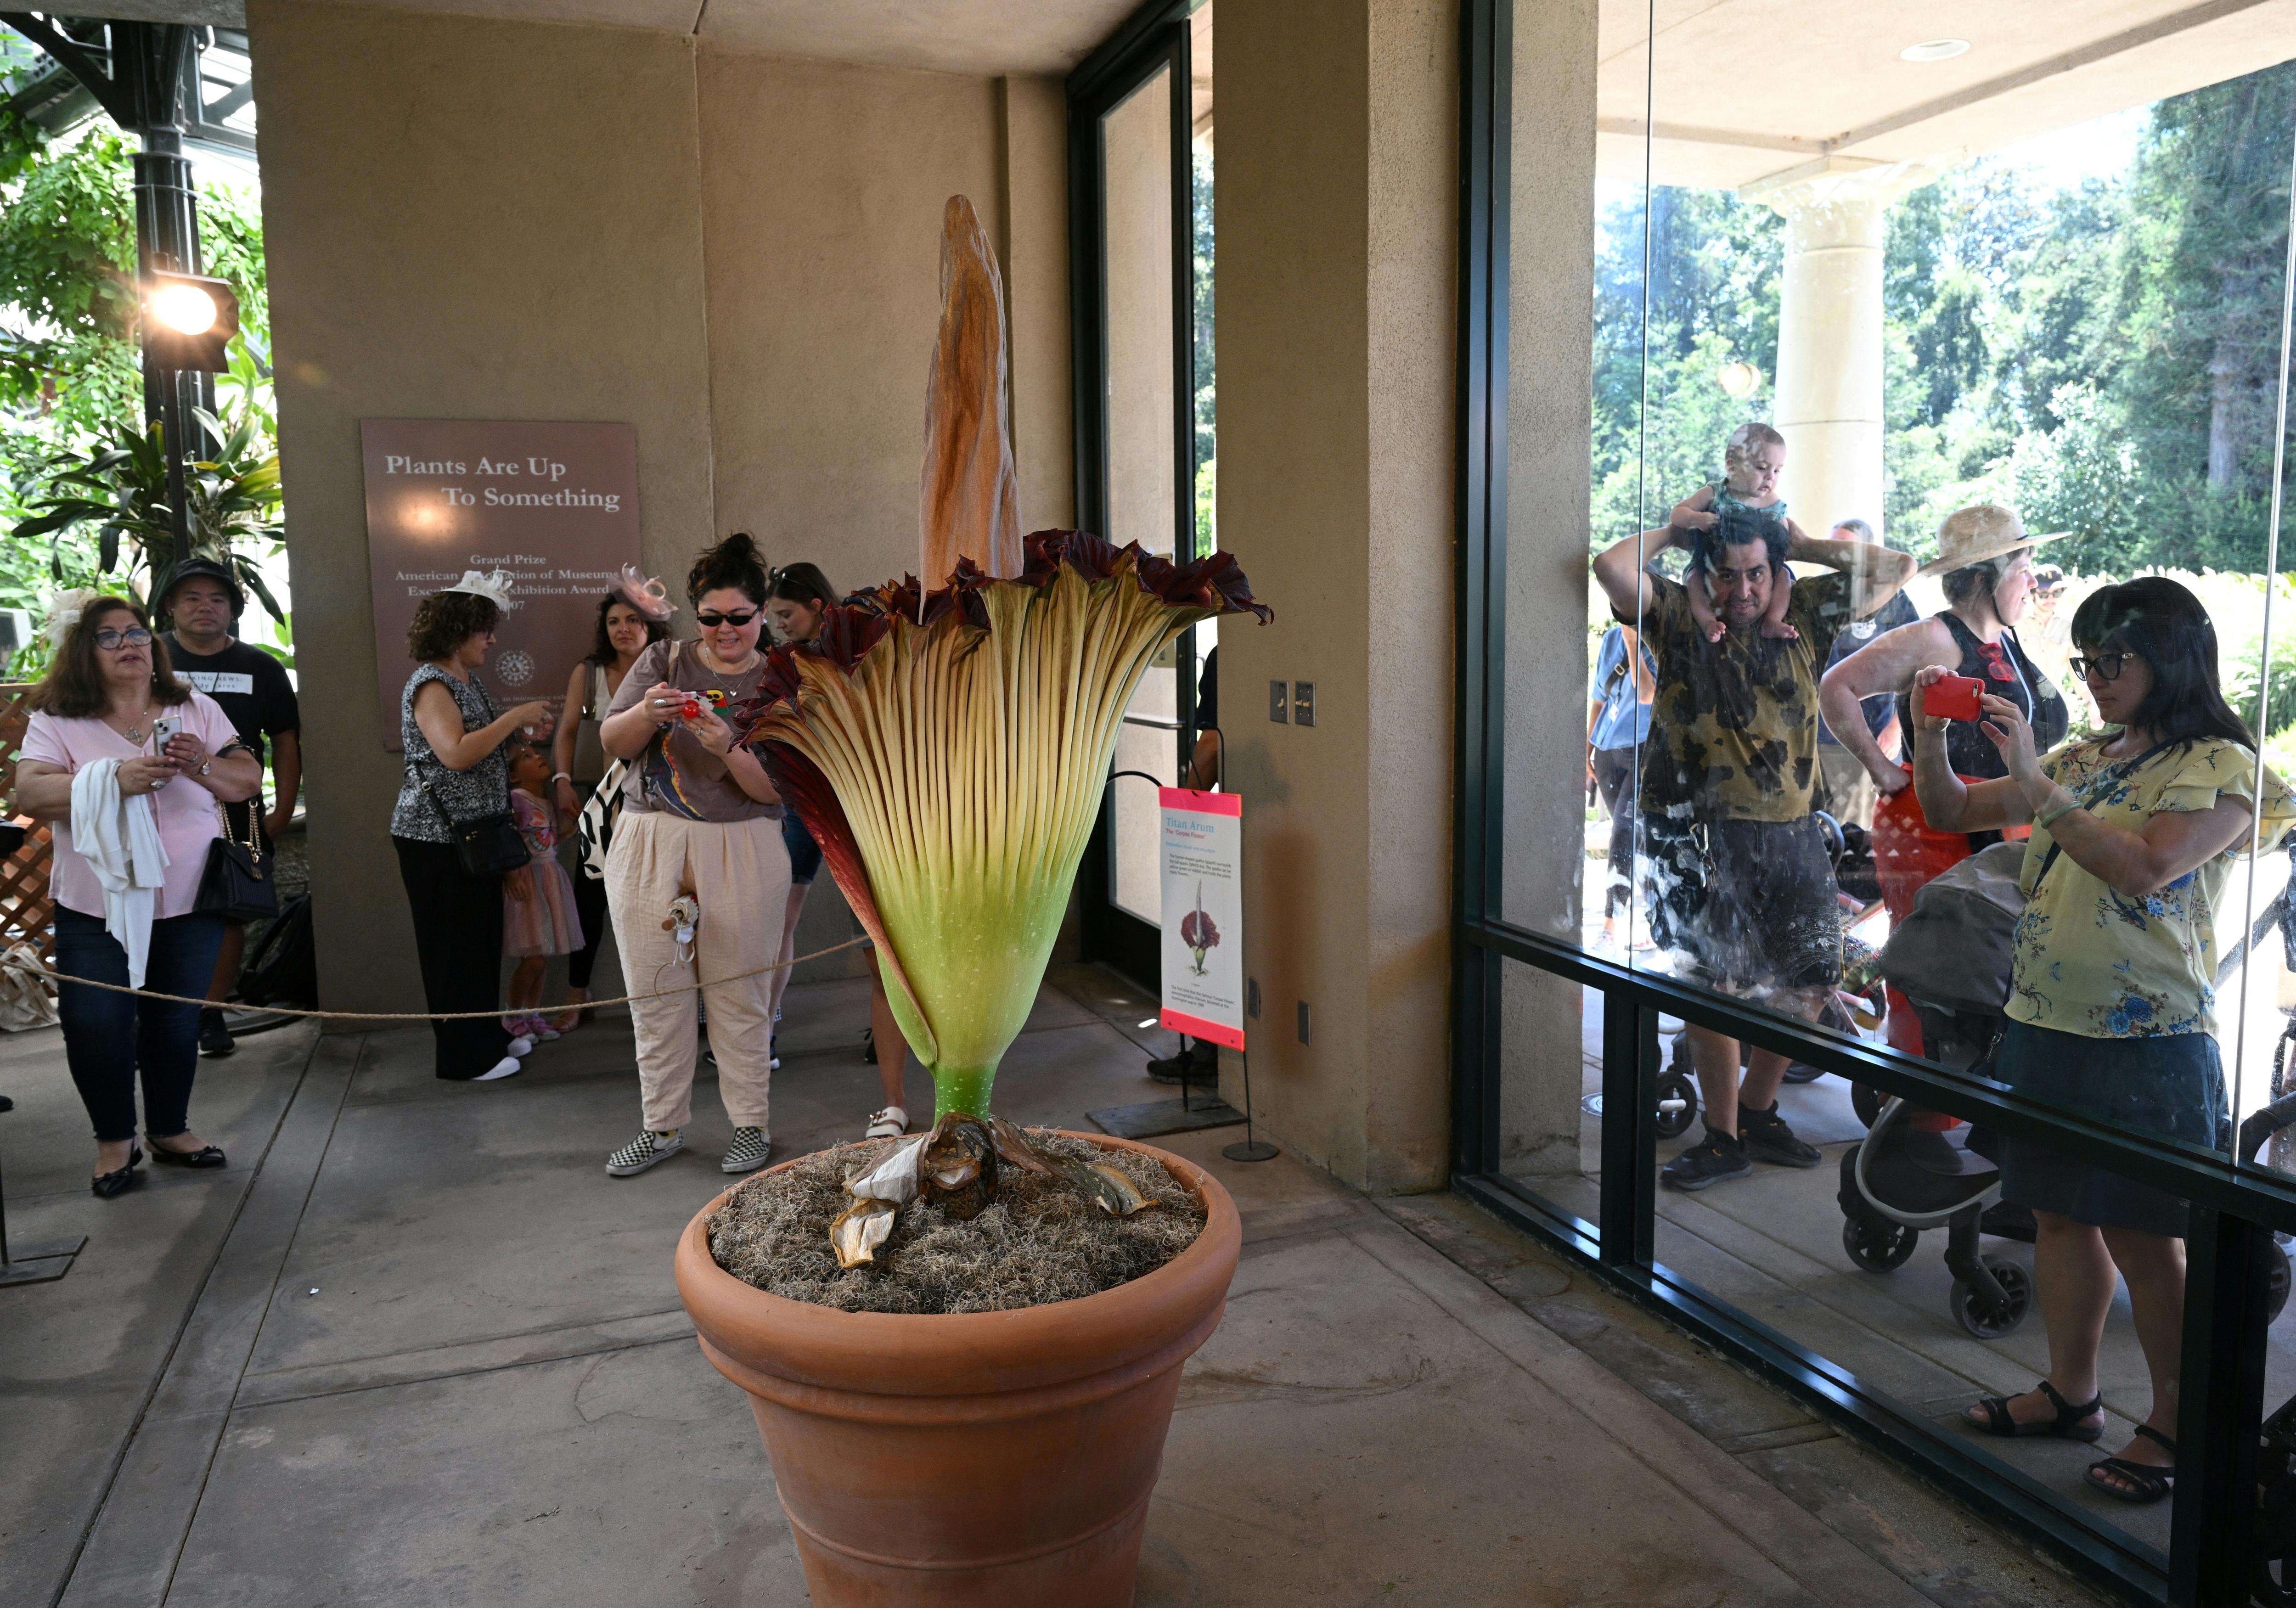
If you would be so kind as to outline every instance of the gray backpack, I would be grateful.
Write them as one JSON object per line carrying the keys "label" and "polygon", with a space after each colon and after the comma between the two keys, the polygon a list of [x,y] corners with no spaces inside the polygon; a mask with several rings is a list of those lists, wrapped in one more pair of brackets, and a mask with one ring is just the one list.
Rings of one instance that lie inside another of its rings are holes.
{"label": "gray backpack", "polygon": [[1886,979],[1910,1000],[1949,1012],[2000,1015],[2009,998],[2014,927],[2026,905],[2018,885],[2027,846],[2022,841],[1998,843],[1950,866],[1919,890],[1912,914],[1890,934],[1881,964]]}

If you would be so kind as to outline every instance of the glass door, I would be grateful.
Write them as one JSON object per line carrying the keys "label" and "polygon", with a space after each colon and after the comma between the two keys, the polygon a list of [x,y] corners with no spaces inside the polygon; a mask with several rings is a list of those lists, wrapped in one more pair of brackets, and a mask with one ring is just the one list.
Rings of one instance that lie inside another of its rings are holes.
{"label": "glass door", "polygon": [[[1070,83],[1072,226],[1078,329],[1076,345],[1078,521],[1107,537],[1183,563],[1199,553],[1199,434],[1210,438],[1210,397],[1198,398],[1197,245],[1209,246],[1209,195],[1197,196],[1196,168],[1209,163],[1209,84],[1193,81],[1193,35],[1209,38],[1210,8],[1189,19],[1178,6],[1171,21],[1146,29],[1111,62],[1087,64]],[[1159,987],[1158,787],[1180,784],[1193,743],[1200,652],[1210,649],[1184,636],[1151,670],[1126,710],[1095,849],[1083,872],[1086,957],[1110,962],[1149,989]]]}

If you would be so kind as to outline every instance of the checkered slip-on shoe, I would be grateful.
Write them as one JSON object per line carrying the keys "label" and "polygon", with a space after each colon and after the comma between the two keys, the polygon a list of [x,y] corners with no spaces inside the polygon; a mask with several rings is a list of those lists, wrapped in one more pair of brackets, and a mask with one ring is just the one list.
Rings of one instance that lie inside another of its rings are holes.
{"label": "checkered slip-on shoe", "polygon": [[611,1154],[606,1161],[606,1171],[613,1177],[630,1177],[642,1172],[683,1149],[682,1132],[657,1133],[647,1131],[640,1134],[636,1139]]}
{"label": "checkered slip-on shoe", "polygon": [[721,1160],[721,1171],[727,1174],[739,1174],[753,1172],[764,1167],[769,1159],[771,1143],[769,1136],[757,1127],[737,1127],[734,1131],[733,1144]]}

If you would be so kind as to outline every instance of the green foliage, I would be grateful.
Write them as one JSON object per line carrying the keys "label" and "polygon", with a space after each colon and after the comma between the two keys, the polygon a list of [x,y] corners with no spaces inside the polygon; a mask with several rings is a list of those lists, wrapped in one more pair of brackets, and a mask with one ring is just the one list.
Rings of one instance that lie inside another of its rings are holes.
{"label": "green foliage", "polygon": [[[1927,558],[1944,514],[1980,499],[2011,503],[2032,529],[2075,531],[2050,557],[2093,575],[2162,567],[2259,571],[2265,563],[2296,92],[2294,62],[2160,102],[2124,175],[2051,195],[2005,157],[1964,162],[1892,207],[1884,262],[1885,521],[1891,542]],[[1660,188],[1651,205],[1647,369],[1642,323],[1644,219],[1638,201],[1609,210],[1597,266],[1593,541],[1598,547],[1645,525],[1718,469],[1722,438],[1746,414],[1767,417],[1767,390],[1734,407],[1720,396],[1716,371],[1734,360],[1775,373],[1780,254],[1776,217],[1726,193]]]}
{"label": "green foliage", "polygon": [[[160,426],[155,422],[147,431],[122,426],[88,449],[68,449],[50,459],[32,515],[18,523],[14,533],[20,544],[89,526],[96,528],[98,572],[108,575],[120,557],[123,541],[132,551],[127,573],[143,569],[150,578],[146,596],[162,594],[173,560],[173,517]],[[197,415],[209,455],[187,466],[184,499],[193,554],[228,563],[275,620],[285,616],[258,568],[256,552],[275,553],[283,536],[278,457],[259,440],[252,420],[243,415],[229,427],[201,409]],[[54,578],[64,578],[60,559]]]}

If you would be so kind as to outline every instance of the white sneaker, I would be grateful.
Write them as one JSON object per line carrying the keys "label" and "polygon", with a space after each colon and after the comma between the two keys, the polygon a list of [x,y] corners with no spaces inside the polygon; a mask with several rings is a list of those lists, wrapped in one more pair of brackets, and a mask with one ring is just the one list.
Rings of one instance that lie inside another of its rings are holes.
{"label": "white sneaker", "polygon": [[531,1038],[522,1035],[510,1038],[505,1047],[506,1055],[513,1058],[525,1056],[534,1049],[534,1041]]}
{"label": "white sneaker", "polygon": [[472,1081],[488,1081],[499,1079],[514,1075],[521,1070],[521,1062],[514,1056],[507,1055],[489,1070],[475,1078]]}
{"label": "white sneaker", "polygon": [[873,1113],[864,1136],[870,1139],[902,1136],[906,1134],[908,1123],[908,1115],[904,1108],[895,1105]]}
{"label": "white sneaker", "polygon": [[611,1154],[605,1163],[605,1170],[612,1177],[628,1177],[640,1173],[683,1149],[682,1129],[665,1133],[643,1131],[636,1139]]}

